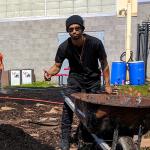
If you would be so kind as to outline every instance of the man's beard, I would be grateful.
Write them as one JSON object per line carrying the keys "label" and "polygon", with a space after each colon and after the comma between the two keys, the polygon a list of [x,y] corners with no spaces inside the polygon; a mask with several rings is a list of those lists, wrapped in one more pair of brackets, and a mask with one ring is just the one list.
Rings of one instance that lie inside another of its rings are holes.
{"label": "man's beard", "polygon": [[78,40],[83,36],[72,36],[72,38],[71,36],[72,40]]}

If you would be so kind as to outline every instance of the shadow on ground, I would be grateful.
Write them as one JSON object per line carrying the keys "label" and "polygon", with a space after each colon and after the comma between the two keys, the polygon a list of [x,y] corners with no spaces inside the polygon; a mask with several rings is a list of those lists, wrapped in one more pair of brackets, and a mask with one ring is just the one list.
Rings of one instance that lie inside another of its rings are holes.
{"label": "shadow on ground", "polygon": [[1,124],[0,127],[0,144],[1,150],[54,150],[54,148],[47,145],[41,143],[32,137],[30,135],[26,133],[21,129],[8,124]]}

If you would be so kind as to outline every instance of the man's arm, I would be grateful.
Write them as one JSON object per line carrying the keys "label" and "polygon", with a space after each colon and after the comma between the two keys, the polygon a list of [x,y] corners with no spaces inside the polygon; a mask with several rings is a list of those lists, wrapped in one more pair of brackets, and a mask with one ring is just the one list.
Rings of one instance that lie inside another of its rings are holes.
{"label": "man's arm", "polygon": [[4,65],[2,61],[2,70],[4,70]]}
{"label": "man's arm", "polygon": [[1,70],[4,70],[3,58],[3,54],[1,52],[0,55],[0,62]]}
{"label": "man's arm", "polygon": [[51,77],[57,74],[57,72],[58,74],[60,70],[62,65],[61,63],[56,63],[48,70],[44,70],[44,76],[45,80],[51,80]]}
{"label": "man's arm", "polygon": [[4,70],[4,65],[2,59],[0,62],[0,63],[1,68],[0,66],[1,70]]}
{"label": "man's arm", "polygon": [[108,59],[103,59],[105,60],[101,60],[101,65],[103,73],[103,75],[105,82],[105,89],[107,93],[112,93],[112,90],[110,84],[110,75],[109,66],[107,60]]}

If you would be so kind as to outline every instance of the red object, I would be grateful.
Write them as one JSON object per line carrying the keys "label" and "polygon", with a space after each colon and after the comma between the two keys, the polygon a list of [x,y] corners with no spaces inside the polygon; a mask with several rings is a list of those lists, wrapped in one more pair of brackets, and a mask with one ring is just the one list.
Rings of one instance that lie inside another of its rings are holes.
{"label": "red object", "polygon": [[3,56],[1,52],[0,54],[0,61],[4,60],[3,59]]}
{"label": "red object", "polygon": [[70,74],[58,74],[54,75],[59,77],[62,76],[68,76]]}
{"label": "red object", "polygon": [[62,74],[62,76],[69,76],[69,74]]}
{"label": "red object", "polygon": [[0,53],[0,70],[4,69],[3,62],[3,55],[4,54]]}
{"label": "red object", "polygon": [[63,76],[63,74],[59,74],[59,73],[54,76]]}
{"label": "red object", "polygon": [[56,102],[58,101],[56,99],[55,102],[52,102],[48,100],[40,99],[36,99],[26,98],[18,97],[20,98],[16,97],[9,97],[1,96],[0,99],[5,100],[21,100],[19,101],[23,100],[21,101],[27,101],[40,102],[48,103],[53,104],[58,104],[62,105],[64,103],[60,102]]}
{"label": "red object", "polygon": [[64,70],[70,70],[70,67],[66,67],[68,68],[64,68]]}

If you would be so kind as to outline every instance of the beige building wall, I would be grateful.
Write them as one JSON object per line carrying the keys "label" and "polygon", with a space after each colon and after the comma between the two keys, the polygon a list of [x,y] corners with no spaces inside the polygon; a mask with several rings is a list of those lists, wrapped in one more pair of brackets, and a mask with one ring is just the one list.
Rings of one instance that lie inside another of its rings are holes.
{"label": "beige building wall", "polygon": [[[4,55],[5,70],[16,69],[34,69],[36,76],[36,80],[43,80],[43,69],[52,66],[54,60],[58,45],[58,33],[65,32],[65,22],[66,18],[62,19],[51,19],[22,21],[4,22],[0,22],[0,43],[1,43],[0,47],[0,51],[2,51]],[[104,31],[104,44],[108,55],[109,65],[113,61],[119,60],[120,55],[125,51],[125,37],[124,33],[125,29],[125,18],[117,18],[114,16],[104,16],[102,17],[84,17],[86,30],[84,31],[98,31],[96,32]],[[135,44],[133,44],[133,49],[135,49]],[[135,43],[136,41],[131,42]]]}
{"label": "beige building wall", "polygon": [[[1,20],[0,25],[0,51],[4,54],[4,58],[5,70],[20,69],[34,69],[35,75],[37,81],[43,80],[43,68],[49,68],[53,64],[58,45],[58,33],[66,32],[65,27],[65,23],[66,17],[62,18],[56,19],[45,18],[45,19],[41,18],[33,20],[23,20],[17,19],[13,21],[7,20]],[[115,16],[104,16],[86,17],[84,16],[86,31],[91,31],[93,32],[98,31],[96,32],[104,31],[104,44],[108,57],[109,65],[111,66],[112,61],[120,60],[120,56],[125,50],[125,36],[126,22],[125,18],[118,18]],[[150,12],[150,2],[144,7],[142,6],[146,4],[139,4],[139,14],[138,18],[133,16],[132,29],[132,49],[134,52],[134,57],[136,52],[137,27],[137,23],[145,20]],[[144,12],[145,15],[141,15],[140,12]],[[53,78],[54,81],[57,78]]]}

